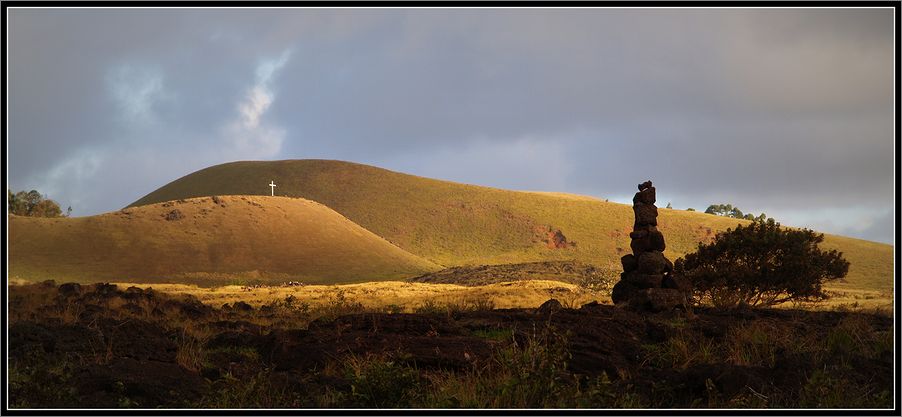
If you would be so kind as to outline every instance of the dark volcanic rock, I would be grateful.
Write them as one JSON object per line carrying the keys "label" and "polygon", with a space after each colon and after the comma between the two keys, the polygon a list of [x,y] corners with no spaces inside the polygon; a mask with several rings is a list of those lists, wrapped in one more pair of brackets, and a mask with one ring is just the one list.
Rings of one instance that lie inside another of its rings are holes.
{"label": "dark volcanic rock", "polygon": [[662,284],[663,275],[659,274],[626,273],[625,273],[621,277],[622,280],[637,288],[660,288]]}
{"label": "dark volcanic rock", "polygon": [[642,253],[637,257],[638,263],[638,272],[645,274],[662,274],[665,270],[667,266],[667,261],[662,252],[656,251],[647,251]]}
{"label": "dark volcanic rock", "polygon": [[118,288],[115,284],[103,283],[94,283],[94,289],[95,295],[100,296],[108,296],[114,294]]}
{"label": "dark volcanic rock", "polygon": [[635,203],[639,203],[653,205],[656,200],[655,191],[655,187],[651,186],[635,194],[633,202]]}
{"label": "dark volcanic rock", "polygon": [[676,289],[662,288],[648,288],[635,293],[629,301],[631,307],[643,310],[656,311],[667,311],[679,307],[684,309],[688,306],[685,294]]}
{"label": "dark volcanic rock", "polygon": [[79,295],[81,292],[81,285],[77,283],[63,283],[58,288],[58,294],[63,297],[66,298]]}
{"label": "dark volcanic rock", "polygon": [[631,239],[642,239],[648,236],[648,230],[636,230],[630,233],[629,235]]}
{"label": "dark volcanic rock", "polygon": [[656,230],[648,232],[648,246],[649,250],[658,251],[664,252],[666,246],[663,234],[659,231]]}
{"label": "dark volcanic rock", "polygon": [[620,258],[621,262],[624,272],[628,273],[634,271],[638,268],[638,262],[636,258],[633,254],[628,254]]}
{"label": "dark volcanic rock", "polygon": [[559,311],[563,308],[562,304],[556,299],[552,298],[545,302],[536,309],[537,313],[547,315]]}
{"label": "dark volcanic rock", "polygon": [[656,219],[658,215],[657,208],[653,205],[637,203],[633,206],[635,218],[635,224],[639,226],[647,225],[656,226],[657,224]]}
{"label": "dark volcanic rock", "polygon": [[186,407],[188,399],[196,398],[206,390],[207,384],[199,374],[188,371],[173,363],[150,361],[140,361],[128,358],[117,358],[107,365],[92,364],[84,367],[74,375],[76,393],[85,403],[104,408],[117,408],[123,406],[123,399],[128,398],[128,405],[142,407]]}
{"label": "dark volcanic rock", "polygon": [[181,211],[177,209],[174,209],[164,216],[167,221],[175,221],[184,218],[184,216]]}
{"label": "dark volcanic rock", "polygon": [[238,301],[234,303],[233,302],[232,308],[233,310],[245,312],[249,312],[254,310],[253,306],[252,306],[247,303],[243,301]]}
{"label": "dark volcanic rock", "polygon": [[613,285],[611,296],[612,300],[615,304],[620,304],[628,301],[635,293],[639,291],[638,288],[622,280]]}
{"label": "dark volcanic rock", "polygon": [[630,247],[633,253],[621,258],[623,270],[620,281],[615,284],[611,299],[617,304],[628,303],[633,308],[657,311],[670,309],[677,305],[688,307],[691,291],[691,284],[682,277],[670,277],[674,268],[673,263],[663,255],[666,245],[663,233],[657,229],[657,209],[655,205],[655,190],[650,180],[638,185],[639,192],[634,195],[633,206],[635,218],[633,230],[630,234]]}
{"label": "dark volcanic rock", "polygon": [[[864,404],[890,408],[894,365],[892,348],[877,356],[874,351],[850,348],[835,352],[825,345],[791,343],[768,346],[744,365],[737,365],[721,354],[731,348],[735,330],[757,329],[779,338],[796,336],[815,343],[849,322],[864,336],[889,340],[894,328],[893,317],[859,312],[752,309],[727,310],[698,306],[691,317],[674,310],[685,309],[684,292],[668,288],[637,289],[624,280],[615,287],[616,306],[593,302],[576,309],[562,308],[552,300],[545,304],[555,314],[536,314],[536,310],[520,308],[458,312],[454,314],[366,313],[321,318],[305,326],[290,317],[263,325],[243,320],[226,320],[218,313],[191,320],[161,321],[141,316],[122,318],[120,301],[90,305],[101,310],[95,319],[62,324],[56,307],[87,302],[57,297],[57,288],[10,286],[11,300],[38,293],[40,305],[21,306],[8,327],[9,363],[17,376],[8,393],[10,403],[39,408],[185,408],[238,405],[292,409],[316,405],[322,393],[337,393],[335,406],[360,407],[353,394],[364,377],[389,385],[406,381],[394,377],[399,370],[426,380],[434,375],[465,378],[497,362],[500,352],[522,352],[539,335],[567,352],[566,368],[555,375],[568,380],[609,376],[609,398],[629,393],[651,408],[689,408],[710,404],[747,406],[746,400],[763,395],[776,400],[765,405],[798,405],[792,397],[804,392],[816,372],[827,372],[844,386],[861,387],[883,398]],[[672,341],[702,342],[715,354],[698,363],[673,363],[669,357],[651,357],[649,353],[666,352]],[[346,364],[377,364],[379,373],[351,374]],[[184,301],[180,296],[171,307],[160,306],[171,316]],[[178,353],[204,352],[201,363]],[[204,332],[196,334],[182,327],[190,323]]]}
{"label": "dark volcanic rock", "polygon": [[643,238],[644,239],[632,239],[630,243],[630,248],[634,255],[638,257],[642,253],[649,250],[648,245],[648,240]]}

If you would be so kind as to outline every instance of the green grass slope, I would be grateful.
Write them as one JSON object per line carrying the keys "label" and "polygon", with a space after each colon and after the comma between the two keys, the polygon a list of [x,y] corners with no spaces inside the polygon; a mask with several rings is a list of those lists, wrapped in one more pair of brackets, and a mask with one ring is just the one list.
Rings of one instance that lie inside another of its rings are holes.
{"label": "green grass slope", "polygon": [[[401,279],[435,270],[437,266],[403,250],[349,220],[322,204],[304,199],[251,196],[224,196],[216,198],[198,198],[136,207],[90,217],[49,219],[9,216],[9,277],[33,280],[53,279],[61,281],[193,282],[203,284],[223,284],[241,282],[280,282],[292,280],[314,283],[333,283]],[[167,215],[178,209],[183,218],[167,220]]]}
{"label": "green grass slope", "polygon": [[[629,252],[629,234],[634,219],[631,206],[567,194],[511,191],[418,177],[355,163],[324,160],[273,161],[234,162],[206,168],[174,181],[138,200],[132,206],[191,197],[233,194],[269,195],[269,180],[275,180],[277,195],[305,198],[323,203],[364,227],[416,255],[446,266],[575,260],[615,271],[620,269],[619,257]],[[883,289],[892,287],[892,246],[837,236],[826,236],[826,246],[843,251],[852,264],[847,281],[849,285]],[[711,239],[715,233],[744,221],[700,213],[660,208],[659,225],[667,241],[667,257],[674,259],[694,250],[698,242]],[[550,248],[547,244],[549,230],[562,232],[573,245],[565,248]],[[633,184],[623,184],[631,189]]]}

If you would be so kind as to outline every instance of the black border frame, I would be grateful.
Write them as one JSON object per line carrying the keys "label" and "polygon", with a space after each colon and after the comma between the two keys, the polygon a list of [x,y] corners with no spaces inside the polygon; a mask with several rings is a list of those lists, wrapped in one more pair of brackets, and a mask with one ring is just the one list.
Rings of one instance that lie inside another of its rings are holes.
{"label": "black border frame", "polygon": [[[305,8],[321,7],[340,8],[608,8],[622,7],[641,9],[676,8],[817,8],[825,7],[870,8],[893,7],[895,19],[895,95],[895,160],[898,165],[900,139],[899,126],[899,22],[901,3],[897,1],[780,1],[666,1],[662,0],[634,1],[617,0],[608,2],[567,0],[557,1],[544,0],[426,1],[375,0],[326,1],[320,0],[305,2],[264,0],[255,2],[246,0],[180,1],[165,0],[157,1],[140,0],[131,2],[86,0],[82,1],[44,1],[12,0],[2,2],[2,71],[2,120],[1,124],[3,177],[6,184],[8,167],[7,116],[8,87],[7,54],[9,8],[25,7],[32,8],[245,8],[280,7]],[[481,415],[485,416],[504,415],[576,415],[648,415],[652,416],[673,415],[815,415],[836,416],[859,415],[900,415],[900,350],[895,345],[894,409],[775,409],[701,409],[697,410],[675,409],[622,410],[616,409],[328,409],[136,409],[9,409],[6,394],[9,385],[7,337],[8,333],[8,318],[5,312],[2,316],[3,331],[0,340],[4,360],[1,365],[3,389],[1,415],[63,415],[86,416],[134,415],[139,416],[162,415],[218,415],[237,416],[260,415],[341,415],[358,416],[381,415]],[[898,265],[900,251],[896,241],[894,245],[894,334],[896,343],[900,343],[900,333],[897,321],[901,312],[899,298],[900,275]],[[899,167],[895,164],[895,235],[897,241],[899,234]],[[1,227],[3,233],[4,269],[8,264],[8,221],[4,221]],[[0,301],[8,309],[8,271],[5,272],[6,280],[0,292]]]}

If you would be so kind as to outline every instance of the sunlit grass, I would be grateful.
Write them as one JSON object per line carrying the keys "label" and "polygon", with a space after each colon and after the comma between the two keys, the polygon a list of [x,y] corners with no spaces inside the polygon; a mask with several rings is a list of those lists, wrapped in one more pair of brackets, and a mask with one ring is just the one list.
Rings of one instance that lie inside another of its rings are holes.
{"label": "sunlit grass", "polygon": [[[205,195],[261,195],[271,191],[262,185],[275,177],[282,195],[307,198],[324,204],[365,228],[416,255],[444,266],[494,264],[573,260],[602,267],[619,264],[619,258],[630,251],[628,235],[632,228],[633,214],[629,205],[603,201],[605,196],[590,197],[550,192],[521,192],[469,185],[408,175],[369,166],[339,161],[317,160],[290,160],[259,162],[236,162],[209,167],[172,182],[137,201],[137,205]],[[885,290],[893,288],[893,246],[827,234],[823,247],[842,251],[851,264],[849,273],[840,287],[863,290]],[[747,221],[688,211],[659,208],[659,226],[667,241],[666,256],[673,260],[695,250],[698,242],[710,240],[718,232]],[[549,249],[544,243],[540,232],[549,228],[561,231],[574,246],[564,249]],[[625,190],[632,190],[632,184],[624,184]]]}
{"label": "sunlit grass", "polygon": [[573,284],[554,281],[533,280],[513,283],[501,283],[475,287],[450,284],[430,284],[393,281],[338,285],[278,286],[256,288],[240,286],[203,287],[181,284],[154,284],[116,283],[121,287],[135,286],[173,294],[188,294],[207,304],[215,306],[242,301],[254,306],[260,306],[291,297],[295,304],[307,303],[311,308],[329,305],[340,294],[344,301],[351,303],[360,303],[365,309],[381,309],[398,307],[399,311],[412,312],[426,303],[431,303],[438,306],[457,305],[475,305],[491,302],[491,307],[498,309],[511,308],[534,308],[551,298],[556,298],[566,303],[577,306],[593,301],[601,303],[610,303],[608,294],[588,292]]}

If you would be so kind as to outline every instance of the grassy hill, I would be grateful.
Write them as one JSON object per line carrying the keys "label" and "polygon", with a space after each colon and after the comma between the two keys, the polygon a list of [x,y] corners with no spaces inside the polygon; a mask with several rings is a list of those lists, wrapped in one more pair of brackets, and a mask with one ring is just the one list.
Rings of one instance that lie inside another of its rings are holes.
{"label": "grassy hill", "polygon": [[[130,206],[136,206],[192,197],[235,194],[269,195],[269,180],[276,181],[276,195],[305,198],[325,204],[363,227],[385,238],[405,250],[435,263],[448,266],[556,261],[578,261],[595,265],[604,270],[620,271],[619,257],[629,252],[629,235],[633,221],[632,208],[627,205],[567,194],[511,191],[443,181],[404,174],[366,165],[330,160],[288,160],[274,161],[235,162],[210,167],[185,176],[147,195]],[[852,264],[844,286],[884,290],[893,288],[893,246],[856,239],[827,235],[825,246],[843,251]],[[744,221],[700,213],[660,208],[658,221],[667,241],[667,257],[674,259],[694,250],[698,242],[711,239],[715,233]],[[558,230],[567,239],[564,245],[549,244]],[[624,188],[633,189],[630,182]]]}
{"label": "grassy hill", "polygon": [[9,273],[11,278],[66,281],[191,282],[205,284],[223,284],[253,281],[280,282],[291,280],[336,283],[399,279],[435,270],[437,266],[395,246],[323,205],[309,200],[266,196],[224,196],[215,198],[197,198],[136,207],[90,217],[49,219],[9,216]]}

